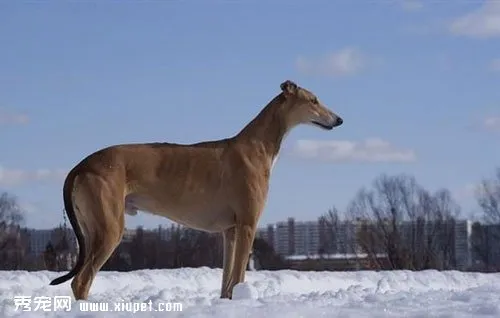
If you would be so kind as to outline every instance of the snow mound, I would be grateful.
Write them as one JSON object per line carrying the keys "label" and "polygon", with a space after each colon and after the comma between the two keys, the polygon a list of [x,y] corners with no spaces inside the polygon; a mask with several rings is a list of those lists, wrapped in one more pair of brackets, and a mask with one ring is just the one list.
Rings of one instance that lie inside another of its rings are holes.
{"label": "snow mound", "polygon": [[258,293],[257,289],[250,284],[245,282],[246,283],[240,283],[236,285],[233,289],[233,294],[232,298],[233,300],[244,299],[257,299],[258,297]]}

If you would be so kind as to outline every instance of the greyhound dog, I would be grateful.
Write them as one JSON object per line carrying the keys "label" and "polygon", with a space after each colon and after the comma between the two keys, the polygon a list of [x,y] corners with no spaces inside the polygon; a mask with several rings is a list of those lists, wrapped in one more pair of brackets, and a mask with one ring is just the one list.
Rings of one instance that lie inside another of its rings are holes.
{"label": "greyhound dog", "polygon": [[63,186],[63,196],[65,209],[76,236],[79,248],[78,259],[73,269],[67,274],[52,281],[51,285],[60,284],[74,277],[71,287],[76,300],[86,300],[96,275],[121,241],[124,232],[125,214],[136,215],[138,210],[165,217],[190,228],[223,235],[223,272],[220,298],[232,299],[233,286],[245,281],[245,272],[259,219],[267,199],[270,175],[284,138],[291,129],[300,124],[311,124],[329,131],[343,123],[341,117],[325,107],[314,93],[288,80],[280,84],[281,92],[266,105],[256,117],[234,136],[229,138],[186,145],[170,143],[123,144],[106,147],[87,156],[68,173]]}

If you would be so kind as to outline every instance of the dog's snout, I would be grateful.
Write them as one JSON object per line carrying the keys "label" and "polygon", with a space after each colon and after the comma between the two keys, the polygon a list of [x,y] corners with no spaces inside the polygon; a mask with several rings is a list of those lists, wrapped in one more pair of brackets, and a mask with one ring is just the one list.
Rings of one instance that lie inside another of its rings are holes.
{"label": "dog's snout", "polygon": [[336,126],[340,126],[343,122],[343,119],[341,117],[337,117],[335,124]]}

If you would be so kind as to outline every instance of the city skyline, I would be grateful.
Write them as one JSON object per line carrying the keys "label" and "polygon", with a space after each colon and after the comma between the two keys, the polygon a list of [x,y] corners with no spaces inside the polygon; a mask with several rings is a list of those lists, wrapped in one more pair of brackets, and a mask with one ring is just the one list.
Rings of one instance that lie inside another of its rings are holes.
{"label": "city skyline", "polygon": [[[379,222],[371,219],[341,220],[335,225],[328,224],[322,216],[320,217],[306,221],[297,220],[293,217],[289,217],[285,220],[280,221],[259,226],[256,233],[256,237],[266,239],[279,254],[290,255],[317,254],[321,246],[321,240],[326,238],[321,238],[320,232],[332,226],[336,228],[336,244],[334,249],[340,251],[345,254],[350,254],[359,252],[359,247],[355,247],[351,244],[356,238],[355,233],[359,230],[359,226],[365,222],[375,224]],[[47,242],[50,238],[59,237],[60,233],[53,234],[54,230],[60,229],[60,226],[49,229],[45,229],[27,228],[29,232],[38,232]],[[143,228],[143,230],[150,232],[156,232],[160,231],[161,238],[166,240],[170,238],[168,233],[172,229],[171,225],[159,225],[155,228]],[[125,228],[123,240],[130,240],[136,232],[137,228]],[[474,221],[466,218],[456,218],[451,219],[458,224],[466,223],[469,228]],[[404,224],[415,224],[419,221],[413,220],[401,220],[399,223],[404,226]],[[68,224],[66,231],[74,238],[74,234],[72,229]],[[426,220],[425,224],[433,224],[439,220]],[[293,246],[291,249],[289,243],[293,241]],[[290,236],[294,237],[292,241],[288,240]],[[269,237],[270,232],[276,237]],[[179,226],[183,228],[187,227]]]}

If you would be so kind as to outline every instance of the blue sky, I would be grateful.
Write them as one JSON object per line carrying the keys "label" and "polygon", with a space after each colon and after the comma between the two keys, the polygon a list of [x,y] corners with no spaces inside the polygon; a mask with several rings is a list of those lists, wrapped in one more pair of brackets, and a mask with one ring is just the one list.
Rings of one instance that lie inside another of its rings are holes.
{"label": "blue sky", "polygon": [[[0,189],[15,194],[26,209],[26,226],[42,228],[56,226],[62,219],[62,183],[66,172],[89,153],[111,144],[137,142],[165,141],[183,143],[222,138],[235,134],[277,94],[282,81],[290,79],[316,93],[321,100],[344,118],[344,125],[330,132],[307,126],[299,126],[285,139],[283,152],[273,172],[269,197],[260,225],[294,216],[300,220],[314,219],[334,205],[342,210],[360,187],[368,185],[380,174],[409,173],[428,189],[449,188],[467,212],[475,209],[471,188],[484,177],[491,176],[499,163],[500,111],[500,4],[492,1],[387,1],[195,1],[93,2],[67,3],[1,2],[0,8]],[[142,214],[127,218],[127,227],[168,225],[167,219]]]}

